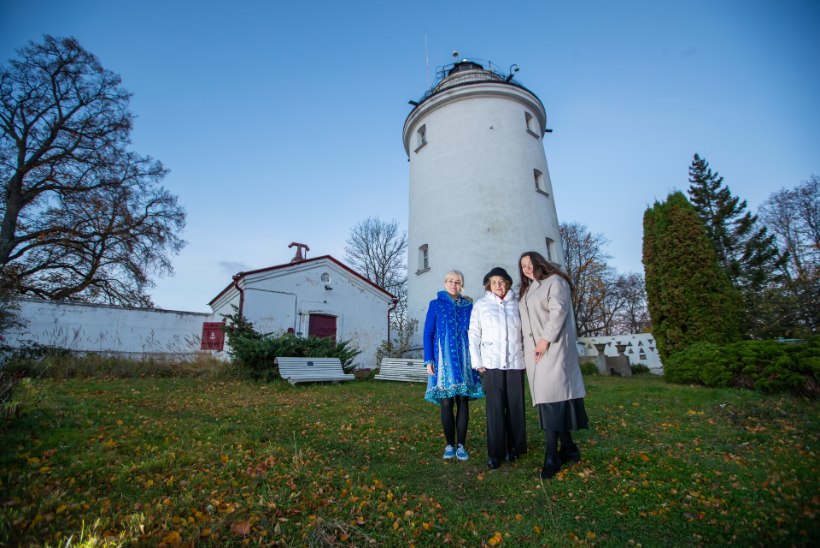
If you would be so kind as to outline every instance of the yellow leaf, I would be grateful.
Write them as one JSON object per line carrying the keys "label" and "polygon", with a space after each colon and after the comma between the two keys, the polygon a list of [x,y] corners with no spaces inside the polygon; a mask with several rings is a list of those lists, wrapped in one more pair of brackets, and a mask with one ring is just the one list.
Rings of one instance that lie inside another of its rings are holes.
{"label": "yellow leaf", "polygon": [[182,540],[180,534],[175,531],[171,531],[163,538],[163,542],[170,545],[177,545],[181,544]]}

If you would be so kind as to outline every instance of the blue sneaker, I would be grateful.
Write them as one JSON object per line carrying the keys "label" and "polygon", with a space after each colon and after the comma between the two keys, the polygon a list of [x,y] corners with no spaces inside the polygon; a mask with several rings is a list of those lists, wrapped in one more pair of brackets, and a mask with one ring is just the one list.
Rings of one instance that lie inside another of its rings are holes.
{"label": "blue sneaker", "polygon": [[457,454],[453,447],[451,445],[447,445],[445,448],[443,456],[444,459],[450,459],[455,458]]}
{"label": "blue sneaker", "polygon": [[455,454],[458,460],[465,461],[469,459],[468,454],[463,445],[459,444]]}

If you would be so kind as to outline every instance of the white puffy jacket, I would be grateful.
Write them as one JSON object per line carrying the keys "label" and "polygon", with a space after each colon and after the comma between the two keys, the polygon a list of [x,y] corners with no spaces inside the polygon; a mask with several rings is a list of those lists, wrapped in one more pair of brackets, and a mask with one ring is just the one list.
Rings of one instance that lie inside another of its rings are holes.
{"label": "white puffy jacket", "polygon": [[475,302],[471,314],[469,332],[469,344],[472,369],[525,369],[524,364],[520,317],[517,299],[513,291],[508,291],[503,300],[488,290],[485,296]]}

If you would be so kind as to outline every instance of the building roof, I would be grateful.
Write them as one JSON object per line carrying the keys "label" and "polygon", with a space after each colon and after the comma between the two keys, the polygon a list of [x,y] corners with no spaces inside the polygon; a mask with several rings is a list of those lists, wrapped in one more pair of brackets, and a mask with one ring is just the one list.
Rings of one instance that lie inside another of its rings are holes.
{"label": "building roof", "polygon": [[230,283],[211,300],[207,305],[212,305],[227,292],[234,287],[236,282],[249,275],[253,275],[278,270],[284,270],[309,263],[319,262],[324,260],[328,260],[336,265],[392,299],[396,297],[341,262],[329,255],[325,255],[317,257],[268,267],[249,271],[240,272],[234,276],[234,282]]}

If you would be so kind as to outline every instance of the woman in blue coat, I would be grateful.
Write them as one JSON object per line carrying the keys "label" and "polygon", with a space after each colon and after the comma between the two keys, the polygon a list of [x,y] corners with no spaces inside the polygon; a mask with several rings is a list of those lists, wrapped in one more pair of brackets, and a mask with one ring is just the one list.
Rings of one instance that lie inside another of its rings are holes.
{"label": "woman in blue coat", "polygon": [[472,301],[461,294],[464,281],[463,274],[454,270],[445,274],[444,291],[439,291],[436,299],[430,302],[424,326],[424,358],[429,376],[425,399],[440,406],[442,424],[447,444],[443,455],[444,459],[456,458],[460,460],[468,460],[468,454],[465,448],[469,413],[469,400],[483,397],[484,393],[478,373],[471,368],[468,335]]}

